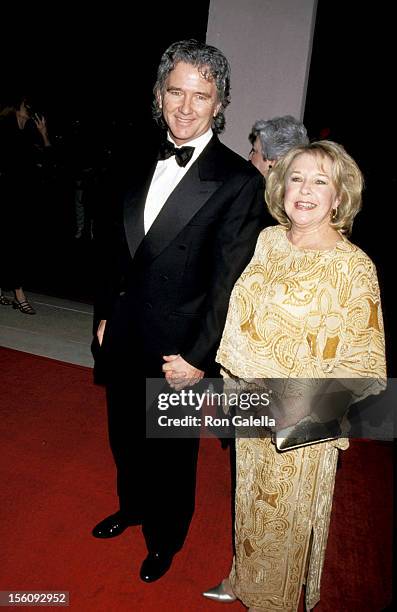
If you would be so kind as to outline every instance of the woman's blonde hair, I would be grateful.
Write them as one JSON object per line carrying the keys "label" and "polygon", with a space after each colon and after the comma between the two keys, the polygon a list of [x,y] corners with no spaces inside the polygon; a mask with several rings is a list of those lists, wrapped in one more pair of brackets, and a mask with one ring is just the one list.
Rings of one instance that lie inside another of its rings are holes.
{"label": "woman's blonde hair", "polygon": [[307,153],[321,159],[328,158],[332,161],[332,180],[340,201],[335,217],[330,221],[330,225],[335,229],[350,235],[354,218],[361,208],[361,197],[364,181],[362,174],[356,163],[340,144],[327,140],[323,140],[293,148],[275,164],[266,181],[265,198],[271,215],[282,225],[290,228],[291,222],[285,212],[284,203],[286,176],[290,166],[294,159],[299,155]]}

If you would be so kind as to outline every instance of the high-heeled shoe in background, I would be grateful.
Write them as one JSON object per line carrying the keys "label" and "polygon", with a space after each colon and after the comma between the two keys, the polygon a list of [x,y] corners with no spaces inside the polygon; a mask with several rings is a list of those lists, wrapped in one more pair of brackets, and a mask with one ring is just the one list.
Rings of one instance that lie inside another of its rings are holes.
{"label": "high-heeled shoe in background", "polygon": [[12,305],[13,309],[17,309],[21,312],[25,314],[33,315],[37,313],[36,312],[29,302],[27,300],[21,301],[14,299],[12,303]]}

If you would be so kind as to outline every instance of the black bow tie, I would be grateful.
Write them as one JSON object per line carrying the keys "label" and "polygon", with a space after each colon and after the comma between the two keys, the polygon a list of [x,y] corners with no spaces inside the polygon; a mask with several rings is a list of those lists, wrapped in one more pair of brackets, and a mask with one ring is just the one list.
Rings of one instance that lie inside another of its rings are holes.
{"label": "black bow tie", "polygon": [[177,164],[182,167],[185,167],[192,157],[195,148],[190,146],[185,146],[177,148],[171,141],[167,140],[161,143],[158,155],[158,160],[164,160],[169,158],[174,155],[176,159]]}

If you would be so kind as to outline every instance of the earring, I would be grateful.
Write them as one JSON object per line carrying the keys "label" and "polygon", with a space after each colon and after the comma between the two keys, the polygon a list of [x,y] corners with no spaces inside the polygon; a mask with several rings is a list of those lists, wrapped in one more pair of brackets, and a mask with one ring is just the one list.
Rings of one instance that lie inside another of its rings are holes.
{"label": "earring", "polygon": [[330,217],[331,221],[335,221],[338,213],[338,208],[334,208],[330,210],[332,211],[331,212]]}

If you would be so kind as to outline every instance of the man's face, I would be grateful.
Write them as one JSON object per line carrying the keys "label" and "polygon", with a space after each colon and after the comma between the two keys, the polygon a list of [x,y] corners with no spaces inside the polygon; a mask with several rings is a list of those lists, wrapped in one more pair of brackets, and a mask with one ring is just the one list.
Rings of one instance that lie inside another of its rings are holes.
{"label": "man's face", "polygon": [[268,160],[263,158],[261,142],[258,135],[255,140],[249,155],[249,160],[259,171],[265,177],[267,176],[274,162],[272,160]]}
{"label": "man's face", "polygon": [[196,67],[184,62],[179,62],[170,73],[165,84],[165,91],[160,95],[159,100],[163,113],[164,120],[168,126],[171,137],[177,145],[182,145],[202,135],[210,128],[213,119],[218,112],[221,105],[218,100],[216,85],[214,81],[204,78]]}

